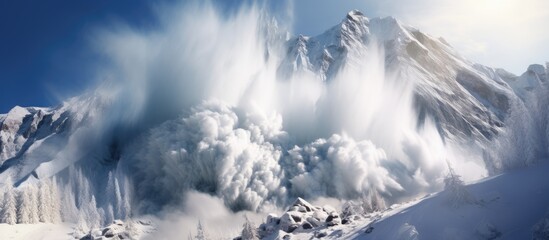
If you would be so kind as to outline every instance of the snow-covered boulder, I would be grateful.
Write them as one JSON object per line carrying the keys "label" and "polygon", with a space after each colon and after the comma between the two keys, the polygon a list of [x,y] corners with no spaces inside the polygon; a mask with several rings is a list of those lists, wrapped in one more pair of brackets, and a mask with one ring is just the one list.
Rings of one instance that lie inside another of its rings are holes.
{"label": "snow-covered boulder", "polygon": [[82,236],[74,236],[81,240],[94,240],[98,239],[105,240],[137,239],[141,234],[154,232],[156,229],[150,220],[141,220],[135,221],[130,219],[125,222],[121,220],[115,220],[109,225],[105,227],[101,228],[96,228],[91,230],[86,234]]}
{"label": "snow-covered boulder", "polygon": [[341,224],[341,219],[336,209],[328,205],[322,207],[314,206],[308,202],[301,198],[298,198],[279,219],[274,213],[269,215],[264,223],[260,227],[260,234],[264,236],[272,234],[282,230],[285,233],[291,233],[295,231],[300,232],[305,232],[320,228],[333,226]]}

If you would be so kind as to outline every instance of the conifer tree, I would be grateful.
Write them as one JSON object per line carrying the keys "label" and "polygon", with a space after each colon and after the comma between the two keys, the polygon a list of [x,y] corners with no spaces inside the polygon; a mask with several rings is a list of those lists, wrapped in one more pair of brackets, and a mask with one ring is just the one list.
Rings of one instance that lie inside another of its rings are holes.
{"label": "conifer tree", "polygon": [[29,195],[28,196],[30,200],[30,222],[28,223],[37,223],[39,222],[39,218],[38,209],[39,208],[37,188],[34,186],[28,186]]}
{"label": "conifer tree", "polygon": [[243,224],[243,228],[241,234],[241,239],[244,240],[259,240],[257,229],[253,223],[245,215],[245,223]]}
{"label": "conifer tree", "polygon": [[123,218],[124,214],[124,211],[122,205],[122,199],[120,187],[118,179],[116,177],[114,178],[113,187],[114,201],[113,203],[115,207],[116,213],[115,219],[116,218]]}
{"label": "conifer tree", "polygon": [[2,209],[2,213],[1,218],[2,222],[7,223],[12,225],[17,223],[17,210],[16,205],[17,203],[15,191],[12,184],[11,179],[8,178],[8,179],[5,184],[6,185],[4,197],[4,201]]}
{"label": "conifer tree", "polygon": [[462,181],[460,176],[456,174],[448,162],[449,172],[444,180],[445,185],[445,189],[448,193],[449,199],[450,204],[454,207],[458,207],[461,205],[469,203],[473,203],[476,201],[466,188],[464,182]]}
{"label": "conifer tree", "polygon": [[68,222],[75,222],[79,221],[79,211],[76,205],[76,201],[75,196],[72,190],[72,182],[68,181],[70,182],[63,186],[63,193],[61,202],[63,207],[61,209],[62,220]]}
{"label": "conifer tree", "polygon": [[111,203],[109,203],[107,207],[107,209],[105,215],[106,220],[105,218],[105,220],[107,223],[111,223],[115,220],[114,215],[113,207]]}
{"label": "conifer tree", "polygon": [[128,180],[126,177],[124,177],[123,182],[123,196],[121,202],[122,215],[120,217],[124,219],[127,219],[131,217],[131,213],[130,194],[131,194],[129,181]]}
{"label": "conifer tree", "polygon": [[59,196],[59,190],[58,186],[57,181],[54,177],[52,181],[50,181],[51,185],[50,188],[51,192],[50,196],[51,220],[52,223],[58,223],[62,221],[61,214],[61,206],[60,204],[61,200]]}
{"label": "conifer tree", "polygon": [[90,229],[90,228],[87,223],[86,217],[84,211],[80,211],[78,214],[78,221],[75,228],[74,227],[75,232],[74,233],[75,237],[80,238],[81,235],[87,233]]}
{"label": "conifer tree", "polygon": [[39,187],[39,193],[38,202],[39,204],[38,209],[38,213],[40,222],[42,222],[46,223],[51,222],[51,205],[50,200],[51,202],[50,190],[48,182],[47,181],[49,180],[44,180],[40,182]]}
{"label": "conifer tree", "polygon": [[195,237],[196,240],[209,240],[209,239],[205,230],[201,223],[201,221],[199,221],[197,227],[197,235]]}
{"label": "conifer tree", "polygon": [[21,190],[18,195],[17,212],[17,222],[22,224],[26,224],[30,223],[30,208],[31,210],[30,201],[28,187]]}
{"label": "conifer tree", "polygon": [[4,197],[5,190],[4,188],[0,188],[0,220],[1,222],[2,211],[3,213]]}
{"label": "conifer tree", "polygon": [[97,204],[95,198],[92,194],[91,201],[87,204],[85,212],[87,214],[89,226],[91,229],[99,227],[101,222],[101,217],[97,209]]}

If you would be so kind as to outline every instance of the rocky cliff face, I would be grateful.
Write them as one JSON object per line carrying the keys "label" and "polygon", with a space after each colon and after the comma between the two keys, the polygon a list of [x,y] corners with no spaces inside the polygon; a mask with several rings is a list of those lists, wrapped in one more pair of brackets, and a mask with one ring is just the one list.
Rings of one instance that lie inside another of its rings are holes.
{"label": "rocky cliff face", "polygon": [[43,139],[53,134],[60,133],[65,130],[69,123],[68,119],[70,114],[69,112],[64,112],[59,109],[39,108],[31,107],[25,108],[16,106],[0,119],[0,162],[2,163],[7,160],[22,154],[35,142]]}

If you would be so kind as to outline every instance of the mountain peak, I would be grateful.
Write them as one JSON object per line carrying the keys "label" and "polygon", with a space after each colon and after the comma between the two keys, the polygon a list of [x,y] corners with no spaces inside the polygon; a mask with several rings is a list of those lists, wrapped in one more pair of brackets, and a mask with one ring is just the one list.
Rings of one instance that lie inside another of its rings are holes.
{"label": "mountain peak", "polygon": [[6,119],[21,119],[30,113],[27,108],[24,108],[17,105],[18,106],[13,107],[7,114]]}
{"label": "mountain peak", "polygon": [[545,67],[543,65],[539,64],[532,64],[528,66],[527,71],[530,71],[535,73],[539,75],[545,74]]}
{"label": "mountain peak", "polygon": [[353,10],[348,13],[346,17],[339,26],[340,45],[344,46],[348,49],[353,48],[359,45],[362,41],[365,36],[369,35],[369,31],[368,27],[369,19],[365,16],[358,10]]}
{"label": "mountain peak", "polygon": [[347,21],[360,22],[368,22],[368,18],[360,11],[355,9],[348,12],[346,18]]}
{"label": "mountain peak", "polygon": [[360,11],[356,9],[352,10],[347,13],[347,17],[353,17],[360,16],[364,16],[364,14]]}

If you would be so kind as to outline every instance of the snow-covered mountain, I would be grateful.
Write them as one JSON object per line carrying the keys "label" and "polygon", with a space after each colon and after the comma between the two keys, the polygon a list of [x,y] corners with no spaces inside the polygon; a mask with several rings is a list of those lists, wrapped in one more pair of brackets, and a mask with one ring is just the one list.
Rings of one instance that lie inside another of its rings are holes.
{"label": "snow-covered mountain", "polygon": [[[133,78],[115,83],[106,83],[91,92],[73,98],[54,108],[16,107],[0,117],[0,184],[12,181],[21,189],[47,179],[56,179],[64,202],[72,207],[64,216],[66,221],[88,221],[89,226],[108,223],[114,218],[124,218],[132,214],[153,213],[181,202],[190,189],[218,196],[232,210],[263,210],[271,206],[285,206],[296,197],[332,197],[344,200],[356,199],[368,192],[394,203],[441,189],[448,158],[456,165],[464,158],[479,157],[482,170],[492,174],[518,166],[528,165],[549,155],[547,114],[549,65],[532,64],[521,76],[472,62],[459,55],[443,38],[435,38],[391,17],[370,19],[354,9],[338,24],[319,35],[287,37],[274,23],[242,24],[250,28],[239,29],[239,24],[214,25],[232,32],[222,41],[213,39],[210,31],[195,33],[193,41],[177,41],[178,34],[168,34],[164,43],[187,44],[204,49],[175,52],[155,46],[157,38],[142,37],[141,42],[153,41],[143,46],[159,59],[146,59],[147,67],[131,61],[140,57],[129,56],[112,75]],[[242,39],[252,43],[227,54],[212,46],[238,42]],[[449,145],[471,150],[470,155],[445,156]],[[96,207],[104,221],[81,219]],[[233,21],[245,23],[258,18],[253,12]],[[212,45],[192,45],[204,38],[213,41]],[[205,87],[192,81],[204,81]],[[273,105],[272,109],[261,108]]]}
{"label": "snow-covered mountain", "polygon": [[[67,147],[67,143],[71,137],[74,137],[75,131],[80,127],[85,126],[97,109],[101,108],[102,104],[98,101],[99,96],[89,97],[86,93],[82,96],[70,99],[58,106],[53,108],[22,107],[16,106],[6,114],[3,114],[0,118],[0,124],[1,128],[0,133],[0,172],[2,172],[2,180],[5,181],[7,177],[11,177],[19,184],[33,174],[38,178],[35,171],[40,164],[48,162],[54,159]],[[46,175],[45,178],[51,177],[51,175]]]}
{"label": "snow-covered mountain", "polygon": [[[342,22],[322,34],[313,37],[299,36],[292,39],[288,42],[289,53],[282,66],[295,71],[303,70],[315,72],[328,81],[337,74],[342,65],[351,64],[359,59],[361,54],[367,54],[369,45],[377,43],[382,45],[385,53],[385,66],[388,72],[393,72],[400,81],[416,81],[415,102],[422,116],[429,115],[437,120],[445,137],[458,137],[465,140],[473,140],[482,142],[492,139],[501,129],[503,122],[515,95],[499,74],[511,79],[517,79],[503,70],[498,72],[494,69],[470,62],[461,56],[442,38],[434,38],[391,17],[369,19],[357,11],[350,11]],[[544,72],[545,68],[535,68],[540,72]],[[527,86],[516,86],[522,88]]]}

